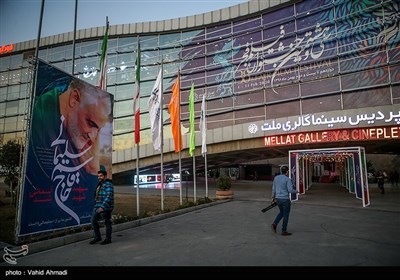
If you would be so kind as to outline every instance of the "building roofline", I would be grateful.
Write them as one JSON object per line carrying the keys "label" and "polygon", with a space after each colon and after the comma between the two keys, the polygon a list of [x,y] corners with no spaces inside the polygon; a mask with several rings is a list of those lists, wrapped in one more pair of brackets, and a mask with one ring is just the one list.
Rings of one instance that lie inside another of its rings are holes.
{"label": "building roofline", "polygon": [[[138,34],[165,33],[188,29],[195,29],[222,22],[226,22],[235,19],[239,19],[253,14],[257,14],[268,9],[276,8],[284,4],[292,3],[299,1],[289,0],[250,0],[250,1],[221,9],[200,14],[164,20],[122,24],[114,25],[110,25],[109,30],[109,38],[120,35]],[[40,47],[65,43],[73,40],[73,31],[40,38]],[[95,27],[77,30],[76,37],[77,41],[103,36],[105,26]],[[36,48],[36,39],[25,41],[14,44],[13,53]]]}

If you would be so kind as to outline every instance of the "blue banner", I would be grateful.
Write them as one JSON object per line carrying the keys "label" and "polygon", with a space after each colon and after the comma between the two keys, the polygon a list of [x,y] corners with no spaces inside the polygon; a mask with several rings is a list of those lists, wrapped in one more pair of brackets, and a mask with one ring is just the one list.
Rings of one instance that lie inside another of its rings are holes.
{"label": "blue banner", "polygon": [[55,68],[39,60],[35,96],[32,114],[26,167],[20,206],[19,236],[24,235],[85,225],[90,223],[94,202],[94,193],[97,182],[97,171],[104,167],[111,178],[112,152],[112,112],[113,100],[112,95]]}

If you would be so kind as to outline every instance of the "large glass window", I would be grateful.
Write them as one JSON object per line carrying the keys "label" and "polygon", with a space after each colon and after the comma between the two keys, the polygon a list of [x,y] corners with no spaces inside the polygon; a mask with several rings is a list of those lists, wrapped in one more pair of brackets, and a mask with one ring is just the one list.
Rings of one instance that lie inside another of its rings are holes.
{"label": "large glass window", "polygon": [[300,102],[298,101],[291,101],[293,102],[279,103],[281,104],[268,105],[266,111],[266,115],[267,119],[284,118],[282,117],[301,115],[300,108]]}
{"label": "large glass window", "polygon": [[337,94],[333,95],[320,97],[316,97],[302,100],[302,114],[310,114],[320,112],[325,112],[337,110],[341,110],[342,108],[341,103],[342,99],[340,94]]}
{"label": "large glass window", "polygon": [[6,86],[8,84],[8,80],[9,72],[0,72],[0,86]]}
{"label": "large glass window", "polygon": [[19,54],[11,56],[10,63],[10,68],[13,69],[19,68],[22,64],[23,58],[23,54]]}
{"label": "large glass window", "polygon": [[65,57],[65,47],[63,46],[58,46],[60,47],[55,47],[50,49],[50,61],[53,62],[59,61],[64,59]]}
{"label": "large glass window", "polygon": [[178,47],[174,47],[176,48],[165,49],[160,51],[160,56],[161,54],[164,63],[172,62],[174,61],[178,61],[179,59],[180,48]]}
{"label": "large glass window", "polygon": [[21,77],[22,69],[18,69],[20,70],[14,70],[9,72],[9,78],[8,82],[11,86],[11,84],[16,84],[21,82]]}
{"label": "large glass window", "polygon": [[[4,128],[4,132],[15,132],[17,128],[18,117],[14,116],[15,117],[11,117],[5,118]],[[6,110],[6,115],[7,113],[7,108]],[[8,109],[8,105],[7,103],[7,107]]]}
{"label": "large glass window", "polygon": [[19,102],[17,101],[11,101],[6,103],[6,116],[12,116],[18,114],[18,110]]}
{"label": "large glass window", "polygon": [[150,36],[140,36],[140,45],[142,50],[149,50],[147,51],[154,50],[158,50],[159,45],[158,42],[158,35],[152,35]]}
{"label": "large glass window", "polygon": [[387,87],[383,88],[380,88],[361,90],[353,92],[350,92],[343,94],[343,109],[346,110],[346,109],[359,108],[372,107],[386,105],[390,105],[391,101],[390,93],[390,89]]}
{"label": "large glass window", "polygon": [[9,69],[10,65],[10,60],[11,56],[2,56],[4,57],[0,57],[0,71],[4,71]]}
{"label": "large glass window", "polygon": [[137,37],[125,37],[121,38],[118,38],[118,52],[120,53],[127,52],[131,52],[137,49]]}
{"label": "large glass window", "polygon": [[123,101],[114,103],[114,116],[117,117],[125,116],[129,115],[133,115],[133,100],[125,100],[127,101]]}
{"label": "large glass window", "polygon": [[134,123],[133,116],[129,116],[131,117],[119,118],[114,120],[114,129],[113,133],[118,135],[119,134],[123,133],[130,132],[134,131]]}
{"label": "large glass window", "polygon": [[[0,118],[0,133],[2,133],[1,136],[1,138],[3,138],[4,128],[5,118]],[[3,113],[1,113],[1,112],[5,112],[3,111],[1,111],[3,108],[1,103],[0,103],[0,115],[1,117]],[[0,144],[1,144],[5,143],[3,139],[3,143],[0,139]]]}
{"label": "large glass window", "polygon": [[264,105],[259,107],[254,107],[246,109],[235,111],[235,124],[240,124],[244,123],[255,122],[265,120],[265,109]]}
{"label": "large glass window", "polygon": [[19,98],[20,92],[20,85],[12,85],[14,86],[9,86],[8,89],[7,100],[14,100]]}
{"label": "large glass window", "polygon": [[180,46],[181,38],[181,33],[174,33],[176,34],[172,34],[160,35],[159,42],[160,48],[165,48],[178,47]]}
{"label": "large glass window", "polygon": [[321,79],[318,80],[306,82],[301,84],[301,94],[303,97],[308,96],[317,95],[328,94],[341,91],[340,90],[340,88],[339,77],[335,77],[331,78]]}
{"label": "large glass window", "polygon": [[117,65],[115,69],[115,73],[117,77],[117,81],[115,81],[119,84],[124,83],[131,82],[135,81],[135,64],[136,58],[135,53],[129,53],[125,54],[119,54],[117,58]]}
{"label": "large glass window", "polygon": [[128,99],[132,99],[134,95],[133,93],[136,92],[136,86],[132,84],[127,84],[123,85],[118,85],[120,86],[116,87],[115,98],[114,100],[116,101]]}
{"label": "large glass window", "polygon": [[18,109],[18,113],[21,114],[26,114],[27,112],[27,108],[26,106],[29,101],[28,99],[21,99],[23,100],[19,100]]}
{"label": "large glass window", "polygon": [[23,83],[30,82],[33,78],[32,73],[32,69],[30,68],[24,68],[22,69],[21,82]]}
{"label": "large glass window", "polygon": [[1,102],[0,105],[0,117],[4,117],[5,116],[6,108],[6,104],[5,102]]}
{"label": "large glass window", "polygon": [[99,52],[101,55],[101,42],[99,47],[99,40],[95,40],[95,41],[82,42],[80,46],[80,49],[78,53],[81,57],[96,56],[97,56]]}
{"label": "large glass window", "polygon": [[5,101],[7,97],[7,89],[9,88],[5,87],[0,87],[0,102]]}

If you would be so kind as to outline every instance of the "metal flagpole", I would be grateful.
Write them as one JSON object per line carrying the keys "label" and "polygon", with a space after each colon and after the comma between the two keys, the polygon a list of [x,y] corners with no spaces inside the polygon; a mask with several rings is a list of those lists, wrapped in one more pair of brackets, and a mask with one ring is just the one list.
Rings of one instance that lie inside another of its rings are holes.
{"label": "metal flagpole", "polygon": [[161,56],[161,72],[160,91],[161,91],[160,95],[161,97],[159,103],[160,101],[160,122],[159,126],[161,135],[160,140],[161,138],[161,145],[160,149],[161,155],[161,166],[160,164],[161,172],[161,211],[165,210],[164,209],[164,180],[163,161],[163,59]]}
{"label": "metal flagpole", "polygon": [[[207,158],[207,152],[206,150],[204,154],[205,164],[205,176],[206,192],[205,197],[208,198],[208,175]],[[203,117],[204,123],[203,121],[204,129],[204,133],[206,133],[207,127],[206,120],[207,122],[206,115],[206,107],[207,105],[205,101],[206,101],[206,98],[204,98],[204,108]],[[207,145],[206,143],[206,139],[204,139],[205,143],[204,144]],[[203,139],[203,134],[202,136],[202,141]],[[201,133],[203,133],[202,131]],[[202,145],[203,146],[203,142]]]}
{"label": "metal flagpole", "polygon": [[38,60],[39,51],[41,34],[42,28],[43,17],[45,4],[45,0],[42,0],[41,7],[36,45],[35,53],[34,57],[33,66],[33,78],[30,97],[30,101],[28,110],[27,114],[29,118],[27,129],[28,134],[27,135],[25,143],[25,148],[23,158],[23,163],[21,175],[21,189],[19,193],[19,200],[18,207],[16,207],[17,215],[16,225],[15,229],[15,233],[16,241],[19,241],[19,237],[18,234],[20,230],[20,224],[22,212],[21,213],[22,205],[22,198],[25,186],[25,180],[27,165],[28,164],[27,159],[29,148],[30,142],[29,140],[31,136],[32,132],[32,123],[33,107],[35,102],[36,88],[37,73],[39,61]]}
{"label": "metal flagpole", "polygon": [[136,195],[137,213],[137,217],[141,216],[140,215],[140,201],[139,197],[140,193],[140,185],[139,174],[140,176],[139,167],[139,143],[137,143],[136,146],[137,146],[136,149],[137,158],[136,159],[136,176],[137,180],[136,185]]}
{"label": "metal flagpole", "polygon": [[72,76],[74,76],[75,66],[75,46],[76,38],[77,20],[77,14],[78,4],[78,0],[75,0],[75,8],[74,25],[73,39],[72,50],[72,72]]}
{"label": "metal flagpole", "polygon": [[[196,203],[196,176],[195,159],[195,150],[194,150],[192,155],[193,159],[193,193],[194,203]],[[194,128],[194,118],[193,121],[193,130],[192,128],[192,124],[190,125],[191,127],[190,134],[194,136],[195,131]],[[190,152],[191,146],[192,144],[190,139],[189,150],[189,154]],[[194,114],[194,103],[192,108],[193,112],[193,116]],[[195,136],[194,138],[194,149],[195,147]],[[194,95],[193,97],[193,104],[194,102]],[[193,86],[193,80],[192,82],[192,88]],[[190,94],[189,96],[189,101],[190,99]],[[189,110],[190,108],[190,104],[189,105]],[[192,101],[189,102],[191,103]]]}
{"label": "metal flagpole", "polygon": [[181,101],[180,82],[181,84],[180,75],[180,69],[178,72],[178,79],[179,83],[178,85],[179,101],[179,105],[178,124],[179,124],[178,131],[179,135],[178,136],[179,157],[179,164],[180,190],[180,205],[184,204],[183,203],[182,194],[183,181],[182,183],[182,175],[181,156],[182,156],[181,151],[181,120],[180,111],[181,113],[180,107]]}
{"label": "metal flagpole", "polygon": [[207,169],[208,171],[207,164],[207,154],[206,152],[204,156],[205,160],[205,176],[206,192],[205,197],[208,198],[208,174]]}
{"label": "metal flagpole", "polygon": [[193,174],[194,192],[193,197],[194,195],[194,202],[195,204],[197,200],[196,197],[196,175],[195,160],[195,155],[193,152]]}

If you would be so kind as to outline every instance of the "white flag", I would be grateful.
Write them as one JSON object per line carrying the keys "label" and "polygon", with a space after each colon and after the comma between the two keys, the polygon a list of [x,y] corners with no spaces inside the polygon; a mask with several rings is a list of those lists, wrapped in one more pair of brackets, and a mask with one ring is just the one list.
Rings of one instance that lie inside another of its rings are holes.
{"label": "white flag", "polygon": [[207,153],[206,140],[206,117],[205,112],[206,114],[205,105],[205,99],[206,95],[204,94],[203,96],[201,108],[200,118],[199,127],[202,137],[202,154],[204,158],[206,151]]}
{"label": "white flag", "polygon": [[150,96],[148,101],[148,105],[150,118],[151,131],[154,150],[161,150],[161,128],[160,130],[161,124],[161,105],[162,101],[161,90],[161,76],[162,72],[160,70],[155,84],[153,88]]}

